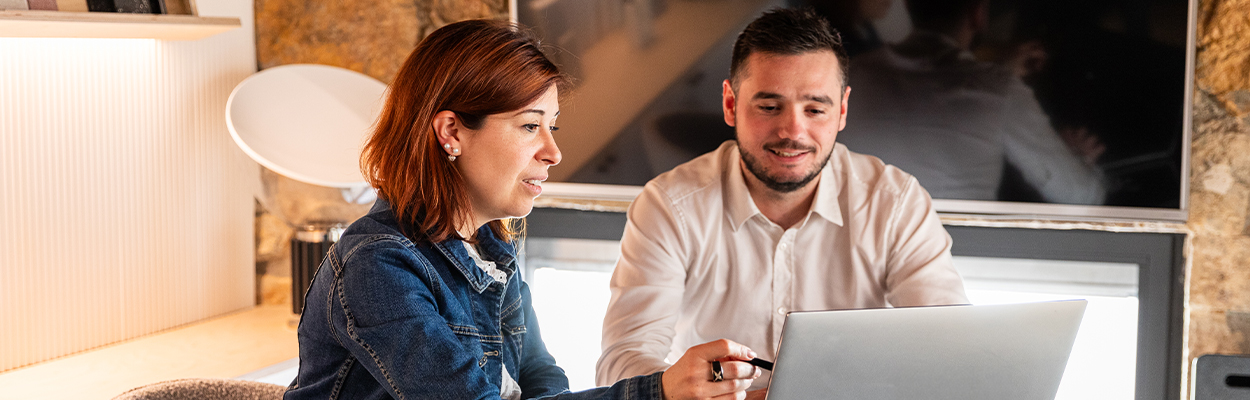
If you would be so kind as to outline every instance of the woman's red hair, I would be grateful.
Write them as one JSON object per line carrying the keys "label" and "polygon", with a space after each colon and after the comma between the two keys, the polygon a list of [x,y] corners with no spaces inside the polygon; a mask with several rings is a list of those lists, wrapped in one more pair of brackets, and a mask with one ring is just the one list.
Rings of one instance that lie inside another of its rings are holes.
{"label": "woman's red hair", "polygon": [[[514,24],[490,20],[469,20],[448,25],[437,30],[421,41],[405,62],[392,83],[381,115],[372,134],[364,146],[361,159],[362,172],[366,179],[391,206],[406,234],[412,239],[436,242],[460,237],[455,228],[471,220],[471,206],[464,181],[436,138],[432,120],[436,113],[445,110],[453,111],[464,127],[479,130],[486,116],[517,110],[537,100],[553,85],[562,88],[568,81],[540,50],[538,41]],[[518,230],[501,220],[489,222],[494,233],[502,239],[513,240]]]}

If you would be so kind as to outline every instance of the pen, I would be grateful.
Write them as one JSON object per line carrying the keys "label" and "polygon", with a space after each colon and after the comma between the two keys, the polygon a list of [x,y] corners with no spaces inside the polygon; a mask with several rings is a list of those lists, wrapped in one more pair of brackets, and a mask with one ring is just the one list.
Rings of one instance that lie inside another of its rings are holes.
{"label": "pen", "polygon": [[772,371],[774,363],[759,358],[755,358],[747,362],[750,364],[762,368],[766,370]]}

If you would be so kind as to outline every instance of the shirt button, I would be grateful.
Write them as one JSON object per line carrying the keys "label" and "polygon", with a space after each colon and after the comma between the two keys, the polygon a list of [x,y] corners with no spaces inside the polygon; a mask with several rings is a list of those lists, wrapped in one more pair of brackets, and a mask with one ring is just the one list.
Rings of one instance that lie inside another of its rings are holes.
{"label": "shirt button", "polygon": [[778,314],[784,315],[788,312],[787,308],[783,306],[784,307],[779,307],[777,310]]}

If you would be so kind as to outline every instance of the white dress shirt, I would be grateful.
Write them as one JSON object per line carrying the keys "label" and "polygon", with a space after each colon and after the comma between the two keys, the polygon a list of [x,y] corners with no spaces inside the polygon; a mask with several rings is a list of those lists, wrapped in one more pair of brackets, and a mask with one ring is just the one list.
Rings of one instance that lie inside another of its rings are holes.
{"label": "white dress shirt", "polygon": [[933,196],[940,199],[996,200],[1005,161],[1017,168],[1026,181],[1048,202],[1071,204],[1103,204],[1105,189],[1100,172],[1084,163],[1064,144],[1036,99],[1033,90],[1006,68],[991,63],[977,61],[969,51],[960,48],[954,40],[936,33],[916,31],[904,41],[855,58],[850,63],[849,85],[853,90],[846,128],[837,139],[853,151],[873,155],[914,175]]}
{"label": "white dress shirt", "polygon": [[[788,311],[870,308],[967,303],[962,281],[951,262],[951,240],[933,210],[930,198],[913,177],[870,156],[854,154],[838,143],[820,176],[811,209],[806,218],[787,230],[766,219],[752,200],[739,167],[740,154],[736,142],[728,141],[715,151],[699,157],[651,180],[629,209],[618,262],[610,284],[612,295],[603,326],[602,355],[597,366],[597,384],[607,385],[620,379],[664,370],[693,345],[724,338],[744,344],[766,359],[774,360],[783,322]],[[767,371],[752,388],[767,386]]]}

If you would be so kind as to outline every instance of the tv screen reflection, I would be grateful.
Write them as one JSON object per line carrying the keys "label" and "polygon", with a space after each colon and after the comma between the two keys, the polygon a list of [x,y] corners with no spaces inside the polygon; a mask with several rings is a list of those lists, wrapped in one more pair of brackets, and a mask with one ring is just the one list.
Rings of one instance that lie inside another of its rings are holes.
{"label": "tv screen reflection", "polygon": [[[778,5],[809,6],[826,17],[841,34],[850,60],[847,127],[836,139],[851,150],[875,156],[915,176],[935,199],[975,200],[1165,208],[1180,208],[1187,72],[1186,65],[1190,5],[1187,0],[798,0]],[[726,76],[733,33],[705,55],[707,70],[689,74],[692,78],[674,84],[614,140],[569,176],[571,182],[640,185],[661,172],[710,150],[734,135],[721,116],[718,85]],[[656,18],[663,18],[664,7],[654,7]],[[522,23],[543,25],[544,20],[526,21]]]}

